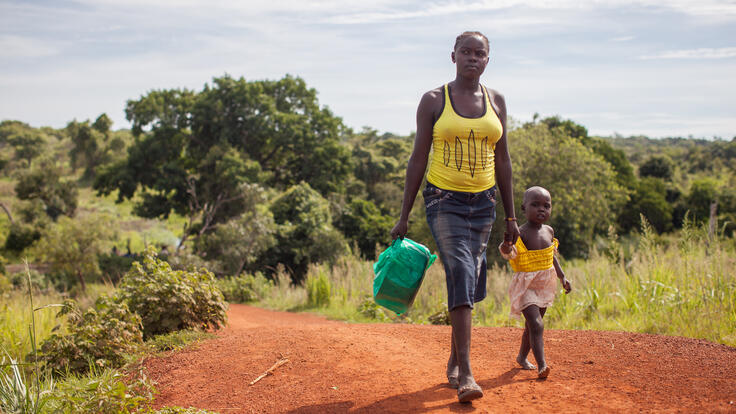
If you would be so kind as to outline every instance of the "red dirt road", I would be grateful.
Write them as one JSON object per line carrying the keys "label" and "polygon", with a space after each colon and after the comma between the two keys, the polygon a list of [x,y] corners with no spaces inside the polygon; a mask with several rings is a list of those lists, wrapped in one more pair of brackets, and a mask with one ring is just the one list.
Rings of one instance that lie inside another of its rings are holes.
{"label": "red dirt road", "polygon": [[[537,381],[535,373],[518,369],[514,360],[521,330],[514,328],[474,328],[471,351],[475,378],[485,391],[484,397],[469,404],[458,404],[455,391],[447,386],[444,374],[448,351],[450,328],[446,326],[383,324],[351,324],[329,320],[313,315],[276,312],[240,305],[230,305],[228,327],[217,333],[217,337],[194,347],[164,357],[150,358],[145,363],[148,373],[157,383],[156,407],[169,406],[197,407],[223,413],[411,413],[602,412],[736,412],[736,349],[695,339],[618,332],[546,330],[545,337],[547,358],[552,370],[547,381]],[[247,385],[279,360],[280,353],[291,361],[252,386]]]}

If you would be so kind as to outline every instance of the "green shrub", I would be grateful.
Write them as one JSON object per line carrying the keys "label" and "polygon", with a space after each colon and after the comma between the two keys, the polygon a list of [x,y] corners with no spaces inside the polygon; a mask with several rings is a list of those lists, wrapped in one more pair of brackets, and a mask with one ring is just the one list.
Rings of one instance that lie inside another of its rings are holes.
{"label": "green shrub", "polygon": [[376,303],[372,296],[366,296],[359,306],[358,310],[360,314],[369,318],[380,321],[384,322],[390,320],[386,315],[382,308]]}
{"label": "green shrub", "polygon": [[258,272],[254,275],[243,275],[235,277],[230,277],[217,280],[217,285],[223,294],[226,301],[232,303],[245,303],[257,301],[266,297],[273,285],[262,273]]}
{"label": "green shrub", "polygon": [[[86,373],[92,364],[104,368],[108,367],[113,368],[122,366],[125,362],[125,355],[134,352],[142,342],[142,334],[140,328],[141,321],[139,316],[129,311],[126,304],[117,302],[106,296],[99,297],[93,307],[82,312],[75,300],[67,299],[57,317],[66,315],[69,323],[67,335],[53,334],[40,345],[38,360],[56,373]],[[32,353],[26,359],[33,360]]]}
{"label": "green shrub", "polygon": [[131,270],[124,276],[119,288],[117,299],[126,303],[132,311],[140,315],[143,325],[143,334],[145,338],[183,329],[199,329],[218,328],[224,325],[227,305],[217,285],[213,274],[207,270],[193,271],[173,270],[168,263],[158,258],[153,247],[145,251],[143,263],[135,262]]}
{"label": "green shrub", "polygon": [[331,289],[330,282],[324,271],[320,270],[316,276],[313,274],[309,274],[306,280],[306,284],[308,299],[308,306],[313,307],[327,307],[330,303],[330,291]]}

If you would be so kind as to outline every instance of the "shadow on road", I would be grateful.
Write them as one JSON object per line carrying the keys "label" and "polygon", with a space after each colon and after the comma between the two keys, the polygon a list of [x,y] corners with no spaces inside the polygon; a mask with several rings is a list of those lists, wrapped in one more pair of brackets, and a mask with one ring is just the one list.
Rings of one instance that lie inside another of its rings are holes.
{"label": "shadow on road", "polygon": [[[476,408],[472,404],[462,404],[454,400],[457,391],[442,383],[420,391],[390,396],[366,406],[355,409],[355,401],[346,401],[304,406],[288,412],[290,414],[345,413],[358,414],[381,413],[430,413],[436,411],[464,413],[474,412]],[[496,378],[478,381],[479,385],[485,390],[489,390],[515,382],[522,382],[527,380],[514,380],[514,378],[522,369],[513,368]],[[453,402],[446,403],[447,399]]]}

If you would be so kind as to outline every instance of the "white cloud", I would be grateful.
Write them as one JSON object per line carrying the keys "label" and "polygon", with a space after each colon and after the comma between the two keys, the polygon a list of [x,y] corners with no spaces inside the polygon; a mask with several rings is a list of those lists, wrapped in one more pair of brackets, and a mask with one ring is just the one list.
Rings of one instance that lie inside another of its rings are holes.
{"label": "white cloud", "polygon": [[625,42],[630,41],[635,39],[635,36],[623,36],[619,37],[612,38],[611,41],[616,42]]}
{"label": "white cloud", "polygon": [[18,58],[31,58],[52,56],[60,53],[60,49],[58,46],[51,44],[47,41],[32,38],[13,35],[0,35],[0,57],[9,59]]}
{"label": "white cloud", "polygon": [[649,55],[640,56],[640,59],[644,60],[665,59],[722,59],[736,57],[736,47],[727,47],[723,48],[708,48],[690,49],[667,51]]}

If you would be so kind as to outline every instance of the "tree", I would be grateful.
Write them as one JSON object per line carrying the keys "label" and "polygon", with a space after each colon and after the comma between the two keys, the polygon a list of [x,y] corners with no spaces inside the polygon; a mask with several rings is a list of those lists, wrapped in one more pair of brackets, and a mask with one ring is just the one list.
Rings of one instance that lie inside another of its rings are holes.
{"label": "tree", "polygon": [[[551,130],[543,123],[526,125],[509,133],[509,140],[514,176],[514,194],[517,217],[523,217],[519,211],[524,190],[532,185],[539,185],[548,189],[552,196],[552,216],[550,224],[555,230],[555,235],[560,241],[560,250],[564,255],[581,256],[586,254],[595,234],[605,233],[609,225],[615,223],[615,218],[620,208],[627,198],[626,194],[617,182],[615,173],[611,165],[578,140],[564,134],[564,129],[556,128]],[[501,240],[502,226],[494,226],[494,242],[497,246]]]}
{"label": "tree", "polygon": [[14,148],[15,159],[25,161],[29,167],[32,160],[42,153],[43,149],[47,142],[47,137],[43,132],[19,121],[3,121],[0,125],[0,144],[8,144]]}
{"label": "tree", "polygon": [[112,134],[111,130],[112,122],[107,115],[102,113],[91,126],[89,120],[82,122],[73,121],[67,124],[66,131],[71,139],[73,146],[70,152],[71,164],[74,169],[81,167],[85,168],[83,178],[89,179],[94,177],[98,167],[111,161],[112,157],[111,153],[113,149],[110,145],[121,146],[118,142],[113,143],[111,139]]}
{"label": "tree", "polygon": [[350,241],[356,243],[362,255],[371,260],[375,259],[376,246],[385,245],[389,238],[390,231],[396,221],[394,216],[382,215],[378,208],[370,201],[358,199],[354,199],[349,205],[345,207],[339,216],[336,220],[335,225]]}
{"label": "tree", "polygon": [[257,260],[265,251],[274,245],[275,224],[272,214],[264,206],[265,197],[263,191],[258,185],[250,184],[247,189],[248,195],[245,199],[249,204],[242,215],[218,226],[210,233],[198,238],[195,248],[200,255],[213,261],[215,266],[209,269],[218,275],[238,275]]}
{"label": "tree", "polygon": [[22,200],[39,200],[43,205],[43,209],[52,220],[56,220],[61,215],[73,217],[76,211],[78,194],[77,186],[73,181],[62,179],[62,170],[50,160],[45,160],[38,165],[18,173],[18,180],[15,187],[16,196]]}
{"label": "tree", "polygon": [[284,265],[291,272],[293,281],[298,284],[305,278],[309,264],[332,260],[338,257],[346,250],[345,240],[339,232],[332,226],[329,202],[306,183],[302,183],[292,187],[275,199],[271,205],[271,210],[277,225],[276,242],[273,247],[264,253],[261,257],[260,264],[264,267],[274,268],[279,263]]}
{"label": "tree", "polygon": [[640,177],[654,177],[669,181],[672,179],[673,171],[673,163],[671,159],[663,156],[652,156],[639,167],[639,173]]}
{"label": "tree", "polygon": [[86,290],[86,281],[99,278],[101,274],[98,261],[98,256],[107,250],[115,237],[115,232],[109,224],[111,218],[102,216],[87,216],[74,220],[67,217],[61,217],[56,223],[45,230],[34,249],[35,256],[40,260],[49,263],[51,273],[64,277],[70,282],[75,280],[80,284],[82,291]]}
{"label": "tree", "polygon": [[637,182],[635,190],[631,193],[629,203],[626,203],[618,219],[620,228],[625,232],[631,231],[639,228],[641,223],[640,215],[643,215],[652,226],[660,233],[671,230],[673,223],[673,218],[674,208],[673,204],[667,201],[667,190],[664,183],[661,179],[652,177],[647,177]]}
{"label": "tree", "polygon": [[307,89],[303,79],[288,77],[278,81],[246,81],[225,76],[216,78],[199,93],[186,90],[153,91],[137,100],[128,101],[126,115],[132,126],[135,142],[130,146],[125,160],[105,168],[94,184],[99,194],[107,194],[118,189],[118,201],[140,197],[134,212],[145,217],[166,217],[173,211],[190,218],[181,243],[190,234],[201,236],[216,226],[242,214],[244,210],[242,183],[255,183],[284,188],[304,180],[324,194],[334,191],[341,191],[350,171],[349,153],[339,142],[338,136],[342,128],[341,120],[319,106],[314,89]]}

